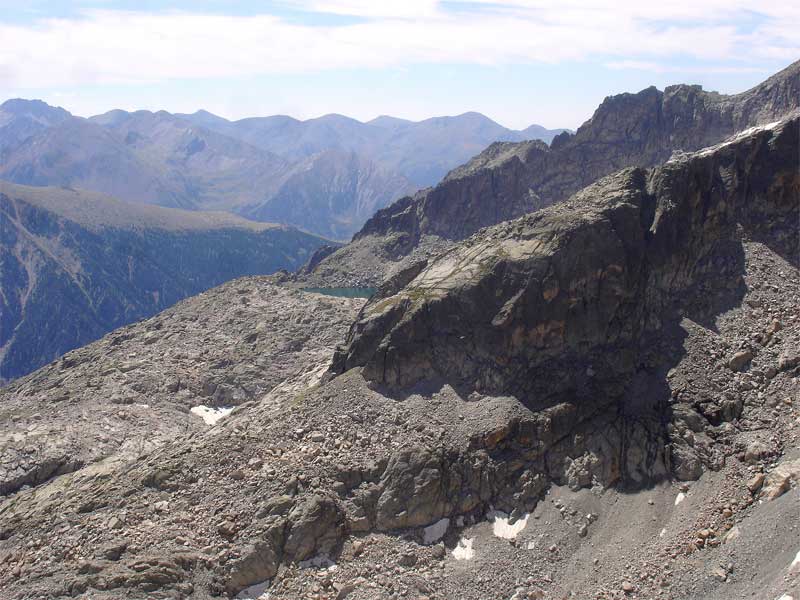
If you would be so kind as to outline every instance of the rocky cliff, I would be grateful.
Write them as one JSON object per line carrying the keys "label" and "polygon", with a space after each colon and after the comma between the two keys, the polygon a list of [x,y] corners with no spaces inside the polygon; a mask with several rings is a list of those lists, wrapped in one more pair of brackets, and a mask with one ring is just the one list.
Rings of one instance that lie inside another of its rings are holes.
{"label": "rocky cliff", "polygon": [[718,142],[737,131],[776,120],[800,105],[800,65],[799,61],[752,89],[737,95],[727,96],[688,85],[670,86],[663,92],[651,87],[636,94],[623,94],[607,98],[575,134],[563,133],[555,138],[550,147],[540,143],[495,144],[463,166],[454,170],[435,188],[401,200],[374,215],[354,237],[353,244],[365,249],[350,248],[320,264],[320,276],[335,279],[353,278],[352,255],[379,256],[376,262],[365,259],[360,271],[375,285],[396,268],[427,254],[442,241],[461,240],[483,227],[533,211],[562,200],[599,178],[626,167],[656,165],[666,160],[675,152],[696,150]]}
{"label": "rocky cliff", "polygon": [[[655,170],[630,169],[600,180],[566,202],[483,231],[436,258],[395,294],[379,293],[370,300],[350,334],[347,348],[338,357],[337,371],[364,365],[366,376],[388,385],[408,385],[435,375],[493,393],[510,393],[536,402],[576,394],[581,386],[590,396],[598,392],[594,387],[632,374],[639,364],[639,352],[648,337],[686,311],[706,320],[718,293],[735,292],[741,280],[741,239],[763,240],[791,262],[798,261],[798,211],[800,207],[800,174],[797,163],[799,118],[795,116],[692,155],[679,155]],[[595,371],[590,384],[581,373]],[[385,288],[398,288],[391,279]]]}
{"label": "rocky cliff", "polygon": [[0,381],[16,378],[123,325],[154,314],[185,298],[241,275],[260,274],[300,267],[325,240],[288,227],[249,221],[221,213],[199,213],[128,204],[97,194],[61,188],[34,188],[0,183],[0,366]]}

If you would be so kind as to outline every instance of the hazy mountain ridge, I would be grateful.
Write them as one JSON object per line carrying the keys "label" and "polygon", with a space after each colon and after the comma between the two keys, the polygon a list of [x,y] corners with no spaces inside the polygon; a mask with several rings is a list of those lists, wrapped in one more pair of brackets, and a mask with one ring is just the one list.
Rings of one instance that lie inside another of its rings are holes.
{"label": "hazy mountain ridge", "polygon": [[130,202],[143,202],[171,207],[192,208],[196,207],[189,182],[177,171],[138,154],[106,128],[87,120],[71,117],[56,125],[45,128],[24,140],[16,147],[6,149],[0,164],[0,178],[23,185],[44,186],[71,186],[105,193]]}
{"label": "hazy mountain ridge", "polygon": [[415,190],[413,184],[400,175],[385,170],[353,152],[338,150],[327,150],[303,160],[289,175],[268,201],[251,207],[244,207],[241,211],[244,216],[255,220],[288,223],[304,222],[307,229],[330,238],[340,240],[349,239],[355,230],[379,209],[385,207],[398,197]]}
{"label": "hazy mountain ridge", "polygon": [[39,100],[32,101],[22,100],[9,100],[0,107],[0,157],[4,148],[15,146],[43,129],[56,125],[70,118],[71,114],[62,108],[52,107]]}
{"label": "hazy mountain ridge", "polygon": [[156,164],[164,166],[187,180],[195,209],[229,210],[236,212],[244,205],[269,196],[280,184],[292,167],[289,162],[269,152],[206,128],[188,122],[164,111],[155,112],[141,111],[131,113],[112,111],[113,113],[90,118],[94,122],[102,123],[138,155]]}
{"label": "hazy mountain ridge", "polygon": [[329,149],[351,151],[371,159],[386,169],[400,173],[421,188],[435,184],[451,169],[467,160],[495,141],[519,141],[527,139],[541,139],[548,143],[565,129],[550,130],[535,124],[522,131],[511,130],[476,112],[469,112],[456,116],[434,117],[417,122],[384,115],[367,122],[362,122],[342,115],[332,114],[303,121],[286,116],[254,117],[230,122],[204,110],[178,116],[291,159],[303,158]]}
{"label": "hazy mountain ridge", "polygon": [[314,251],[329,241],[285,226],[252,222],[224,213],[201,213],[130,204],[100,195],[73,190],[25,187],[0,182],[0,314],[0,381],[17,377],[124,324],[156,313],[177,301],[241,275],[269,274],[279,269],[294,269],[305,263]]}
{"label": "hazy mountain ridge", "polygon": [[[387,117],[366,124],[337,114],[304,121],[282,116],[243,119],[231,122],[202,110],[190,115],[145,111],[128,112],[116,109],[84,120],[40,101],[10,100],[0,106],[0,178],[21,184],[68,186],[102,192],[127,201],[198,210],[228,210],[259,219],[291,219],[283,222],[323,235],[347,240],[377,210],[422,185],[434,184],[447,170],[469,158],[495,139],[519,139],[524,134],[506,129],[477,113],[430,119],[418,123]],[[303,206],[303,210],[278,208],[289,204]],[[353,186],[342,186],[343,181],[362,182]],[[355,152],[357,160],[347,158]]]}

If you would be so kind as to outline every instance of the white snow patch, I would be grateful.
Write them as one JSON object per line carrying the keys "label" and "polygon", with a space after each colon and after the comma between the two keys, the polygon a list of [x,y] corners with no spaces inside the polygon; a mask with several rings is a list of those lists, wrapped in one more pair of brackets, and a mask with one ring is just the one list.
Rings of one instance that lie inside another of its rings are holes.
{"label": "white snow patch", "polygon": [[515,522],[511,524],[509,515],[503,512],[494,510],[487,513],[487,517],[493,524],[493,532],[495,536],[504,539],[515,539],[519,533],[525,529],[530,513],[526,513]]}
{"label": "white snow patch", "polygon": [[778,598],[778,600],[794,600],[794,599],[791,595],[787,594],[785,594]]}
{"label": "white snow patch", "polygon": [[773,130],[781,123],[781,120],[758,126],[754,126],[733,135],[722,142],[703,149],[697,152],[697,156],[706,156],[711,154],[716,150],[733,144],[756,132],[760,131]]}
{"label": "white snow patch", "polygon": [[270,586],[270,580],[269,580],[255,584],[243,590],[237,594],[235,598],[238,600],[269,600],[270,596],[269,592],[266,591]]}
{"label": "white snow patch", "polygon": [[794,559],[790,565],[790,568],[793,572],[797,566],[799,569],[797,570],[800,570],[800,551],[798,551]]}
{"label": "white snow patch", "polygon": [[677,506],[682,502],[683,502],[686,497],[686,496],[683,492],[679,492],[675,499],[674,504],[676,506]]}
{"label": "white snow patch", "polygon": [[448,529],[450,521],[449,518],[443,518],[435,523],[424,528],[423,533],[423,544],[430,545],[437,542],[444,537]]}
{"label": "white snow patch", "polygon": [[300,561],[298,564],[300,568],[325,568],[331,570],[335,570],[336,566],[334,562],[326,554],[322,553],[304,561]]}
{"label": "white snow patch", "polygon": [[660,531],[659,537],[664,537],[664,536],[666,533],[666,528],[662,528],[661,533]]}
{"label": "white snow patch", "polygon": [[474,556],[473,544],[474,538],[461,538],[456,547],[452,552],[453,557],[457,560],[471,560]]}
{"label": "white snow patch", "polygon": [[190,412],[201,418],[209,425],[215,425],[218,421],[231,413],[234,407],[210,407],[203,405],[191,407]]}

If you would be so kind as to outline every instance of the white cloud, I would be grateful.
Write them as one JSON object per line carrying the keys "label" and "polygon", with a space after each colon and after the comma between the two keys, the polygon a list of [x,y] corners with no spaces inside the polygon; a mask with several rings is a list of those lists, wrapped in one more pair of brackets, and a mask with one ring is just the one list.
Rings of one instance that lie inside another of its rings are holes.
{"label": "white cloud", "polygon": [[[500,3],[487,0],[468,0],[462,3],[482,10],[447,11],[435,0],[284,0],[302,10],[363,17],[358,23],[334,26],[302,25],[270,15],[228,16],[206,14],[93,11],[71,19],[44,19],[32,24],[0,24],[0,86],[7,88],[50,88],[99,84],[156,82],[173,79],[193,79],[362,68],[382,68],[421,64],[463,63],[488,65],[594,59],[621,68],[662,64],[680,57],[721,64],[726,68],[746,68],[759,60],[791,60],[800,55],[800,8],[791,2],[754,2],[750,0],[667,0],[657,3],[623,0],[506,0]],[[754,22],[750,10],[760,15]]]}
{"label": "white cloud", "polygon": [[613,61],[605,63],[605,67],[616,70],[635,70],[659,73],[761,73],[762,69],[756,67],[740,66],[725,66],[709,65],[701,67],[688,67],[684,66],[678,67],[671,65],[655,62],[631,60],[623,60],[619,61]]}
{"label": "white cloud", "polygon": [[438,12],[438,0],[285,0],[284,4],[298,8],[308,12],[313,12],[369,18],[382,17],[407,19],[412,18],[422,18],[435,16]]}

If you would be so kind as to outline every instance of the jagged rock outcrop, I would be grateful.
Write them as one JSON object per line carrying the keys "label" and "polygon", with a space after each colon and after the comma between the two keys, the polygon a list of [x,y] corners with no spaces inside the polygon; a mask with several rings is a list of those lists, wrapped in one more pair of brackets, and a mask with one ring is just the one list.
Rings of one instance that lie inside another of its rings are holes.
{"label": "jagged rock outcrop", "polygon": [[595,394],[598,389],[632,375],[639,363],[640,347],[681,311],[710,311],[716,294],[735,291],[741,277],[740,251],[735,248],[743,236],[764,241],[795,261],[798,253],[797,216],[800,205],[800,173],[797,168],[799,116],[795,116],[698,153],[679,156],[655,170],[631,169],[602,180],[558,206],[485,230],[438,257],[395,295],[377,295],[366,305],[334,367],[337,372],[364,365],[366,377],[391,386],[405,386],[437,376],[491,393],[509,393],[541,403],[579,392]]}
{"label": "jagged rock outcrop", "polygon": [[526,182],[524,158],[531,151],[547,152],[547,146],[543,142],[533,141],[519,144],[507,143],[494,143],[478,157],[478,168],[462,173],[452,173],[434,188],[400,200],[375,214],[354,237],[355,240],[372,235],[386,235],[394,231],[403,236],[401,243],[394,247],[397,251],[408,252],[423,234],[434,235],[452,240],[463,239],[481,228],[531,212],[541,206]]}
{"label": "jagged rock outcrop", "polygon": [[[363,255],[377,257],[373,265],[367,260],[359,267],[375,285],[393,272],[393,263],[414,261],[417,253],[426,253],[425,248],[433,245],[431,238],[453,241],[464,239],[479,229],[561,201],[601,177],[630,166],[650,167],[665,161],[675,151],[693,151],[708,146],[749,127],[777,120],[800,105],[800,61],[753,88],[740,94],[727,96],[689,85],[669,86],[663,92],[651,87],[636,94],[623,94],[607,98],[574,135],[566,132],[556,137],[549,148],[543,143],[494,144],[467,164],[454,170],[436,187],[402,199],[374,215],[355,236],[351,246],[364,246]],[[352,277],[351,257],[359,254],[358,248],[347,248],[323,262],[319,268],[320,276],[333,280]]]}
{"label": "jagged rock outcrop", "polygon": [[[659,370],[671,368],[664,359],[676,350],[662,351],[683,317],[709,323],[721,309],[740,303],[743,292],[743,241],[758,240],[796,266],[800,262],[796,220],[800,211],[800,175],[796,160],[800,146],[800,115],[778,122],[695,154],[680,156],[655,170],[631,169],[601,180],[562,204],[480,232],[425,266],[398,291],[391,281],[367,303],[334,360],[332,371],[338,373],[362,366],[364,375],[378,384],[403,389],[424,381],[445,381],[466,393],[511,394],[536,409],[566,402],[574,408],[578,422],[591,422],[599,412],[633,406],[635,411],[649,411],[633,390],[664,400]],[[696,455],[677,440],[672,456],[674,471],[679,478],[695,479],[702,472]],[[742,408],[727,401],[709,413],[718,421],[736,419]],[[666,408],[651,403],[651,420]]]}

